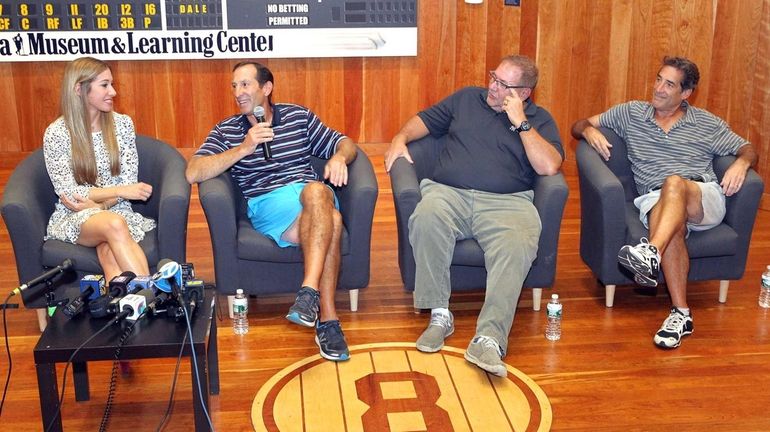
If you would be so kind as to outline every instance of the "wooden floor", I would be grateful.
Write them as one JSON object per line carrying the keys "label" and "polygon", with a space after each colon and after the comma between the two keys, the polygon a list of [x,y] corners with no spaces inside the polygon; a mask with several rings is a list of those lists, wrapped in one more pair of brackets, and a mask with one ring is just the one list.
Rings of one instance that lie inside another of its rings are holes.
{"label": "wooden floor", "polygon": [[[726,305],[717,302],[718,282],[691,284],[688,298],[695,317],[695,331],[678,350],[664,351],[654,348],[651,337],[667,314],[670,302],[664,290],[653,296],[630,287],[618,287],[614,309],[605,309],[603,291],[579,258],[579,198],[574,163],[565,166],[571,193],[562,226],[555,291],[564,303],[563,338],[555,343],[544,340],[545,312],[533,312],[530,291],[523,292],[511,334],[506,362],[532,377],[549,397],[553,410],[553,430],[594,431],[706,431],[770,431],[770,311],[757,307],[760,272],[770,261],[770,212],[760,211],[755,228],[745,278],[732,283]],[[251,300],[250,333],[242,337],[233,335],[227,318],[219,322],[220,395],[211,398],[211,416],[217,431],[251,431],[250,408],[257,390],[275,373],[298,360],[317,353],[311,331],[288,323],[282,316],[293,300],[292,296],[277,296]],[[374,220],[371,283],[361,294],[359,312],[349,313],[346,293],[339,293],[337,303],[348,342],[352,345],[380,342],[412,342],[419,336],[429,317],[413,313],[411,296],[403,291],[397,266],[395,221],[389,181],[383,170],[382,145],[365,146],[377,170],[380,192]],[[0,422],[0,430],[13,432],[42,430],[32,352],[39,335],[35,312],[23,308],[8,311],[8,331],[14,367],[8,396]],[[154,430],[165,410],[174,369],[174,360],[133,362],[132,376],[119,379],[110,431]],[[91,364],[91,402],[75,403],[70,377],[63,409],[65,431],[97,430],[107,393],[109,364]],[[194,188],[189,224],[188,259],[205,280],[213,281],[213,264],[207,226]],[[452,298],[457,330],[447,344],[464,350],[473,332],[482,294],[466,294]],[[176,401],[167,431],[189,431],[193,429],[189,363],[183,360],[176,392]],[[0,292],[9,291],[18,285],[13,256],[5,225],[0,227]],[[4,155],[0,160],[0,186],[4,186],[20,155]],[[8,365],[4,349],[0,349],[0,376],[4,380]]]}

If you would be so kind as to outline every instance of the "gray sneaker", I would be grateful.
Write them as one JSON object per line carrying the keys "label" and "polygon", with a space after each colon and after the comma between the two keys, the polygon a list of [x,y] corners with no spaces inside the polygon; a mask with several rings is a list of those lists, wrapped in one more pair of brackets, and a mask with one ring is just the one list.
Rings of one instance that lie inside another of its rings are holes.
{"label": "gray sneaker", "polygon": [[478,335],[474,337],[468,347],[464,355],[465,359],[491,374],[501,377],[507,377],[507,368],[502,359],[502,353],[498,343],[491,337]]}
{"label": "gray sneaker", "polygon": [[450,311],[447,316],[441,313],[432,313],[429,325],[416,342],[416,348],[420,351],[430,353],[439,351],[444,345],[444,339],[453,334],[454,330],[453,316]]}

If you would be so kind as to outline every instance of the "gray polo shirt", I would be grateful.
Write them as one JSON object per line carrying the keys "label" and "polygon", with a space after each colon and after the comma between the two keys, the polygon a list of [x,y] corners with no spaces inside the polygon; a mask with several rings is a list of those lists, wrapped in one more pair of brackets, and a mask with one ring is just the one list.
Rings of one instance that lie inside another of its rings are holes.
{"label": "gray polo shirt", "polygon": [[639,195],[644,194],[655,188],[660,187],[665,179],[672,175],[695,178],[702,178],[706,181],[718,181],[713,168],[713,160],[714,156],[734,155],[747,141],[731,131],[726,122],[705,110],[694,107],[684,101],[682,105],[686,113],[666,134],[654,120],[654,108],[649,101],[631,101],[613,107],[600,115],[600,126],[610,128],[626,141],[629,159]]}

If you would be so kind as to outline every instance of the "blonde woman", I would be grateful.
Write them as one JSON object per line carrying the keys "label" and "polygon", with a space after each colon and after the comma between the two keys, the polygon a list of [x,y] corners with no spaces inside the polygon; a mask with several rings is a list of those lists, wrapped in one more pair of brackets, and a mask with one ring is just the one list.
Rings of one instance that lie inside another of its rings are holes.
{"label": "blonde woman", "polygon": [[94,58],[84,57],[72,61],[65,69],[61,92],[61,116],[47,127],[44,137],[44,153],[47,170],[59,200],[47,226],[46,240],[54,239],[95,248],[107,282],[124,271],[131,271],[139,275],[149,275],[147,258],[138,243],[143,239],[146,232],[155,228],[155,222],[133,211],[130,200],[148,201],[152,193],[152,186],[137,181],[138,159],[135,142],[135,131],[131,118],[113,111],[113,100],[116,95],[111,70],[107,64]]}

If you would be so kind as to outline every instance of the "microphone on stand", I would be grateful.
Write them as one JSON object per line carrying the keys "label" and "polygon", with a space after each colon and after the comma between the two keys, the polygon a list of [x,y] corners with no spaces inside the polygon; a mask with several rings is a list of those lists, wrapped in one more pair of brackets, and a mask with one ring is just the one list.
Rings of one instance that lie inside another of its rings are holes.
{"label": "microphone on stand", "polygon": [[40,283],[51,279],[60,273],[71,270],[74,265],[73,260],[69,259],[65,259],[61,264],[45,272],[20,286],[12,291],[11,296],[20,294],[23,291],[31,287]]}
{"label": "microphone on stand", "polygon": [[[262,123],[266,122],[265,113],[265,109],[261,106],[256,106],[253,111],[253,114],[256,119],[258,123]],[[272,159],[272,153],[271,148],[269,142],[266,142],[262,144],[263,146],[264,156],[266,160]]]}

